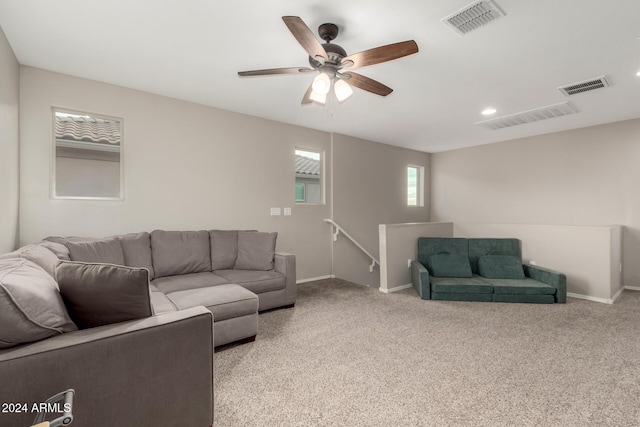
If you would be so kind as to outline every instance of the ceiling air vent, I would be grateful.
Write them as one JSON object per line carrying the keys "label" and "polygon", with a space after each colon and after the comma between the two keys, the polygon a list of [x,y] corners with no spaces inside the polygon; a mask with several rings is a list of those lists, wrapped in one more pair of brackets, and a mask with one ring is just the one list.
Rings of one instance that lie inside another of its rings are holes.
{"label": "ceiling air vent", "polygon": [[479,0],[472,3],[460,10],[442,19],[442,22],[461,35],[465,34],[499,18],[505,15],[492,0]]}
{"label": "ceiling air vent", "polygon": [[475,124],[494,130],[523,124],[552,118],[577,113],[578,111],[569,102],[538,108],[523,112],[500,117],[484,121],[478,122]]}
{"label": "ceiling air vent", "polygon": [[572,95],[601,88],[608,87],[609,84],[605,76],[602,76],[564,86],[558,88],[563,94],[568,96]]}

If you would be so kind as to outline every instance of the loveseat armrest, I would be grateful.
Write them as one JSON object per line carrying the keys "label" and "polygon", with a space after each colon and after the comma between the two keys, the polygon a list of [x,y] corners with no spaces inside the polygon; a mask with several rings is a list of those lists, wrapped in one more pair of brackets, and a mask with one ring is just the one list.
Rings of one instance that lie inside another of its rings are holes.
{"label": "loveseat armrest", "polygon": [[[26,412],[0,413],[0,426],[22,427],[31,425],[38,412],[33,406],[60,392],[70,389],[75,389],[72,409],[73,425],[98,427],[167,425],[210,426],[213,422],[213,320],[211,312],[202,306],[190,309],[158,315],[147,318],[66,333],[41,341],[16,347],[0,350],[0,402],[25,404]],[[57,415],[51,414],[46,419],[50,420]]]}
{"label": "loveseat armrest", "polygon": [[428,270],[418,261],[411,261],[411,274],[413,286],[416,290],[422,299],[427,300],[431,299],[430,292],[430,276]]}
{"label": "loveseat armrest", "polygon": [[523,267],[526,277],[530,278],[549,285],[555,287],[557,291],[555,297],[557,303],[566,303],[567,293],[566,275],[562,273],[546,268],[525,264]]}
{"label": "loveseat armrest", "polygon": [[283,305],[294,305],[297,297],[297,292],[296,259],[294,254],[282,252],[275,252],[275,271],[281,273],[285,276],[285,288],[286,300]]}

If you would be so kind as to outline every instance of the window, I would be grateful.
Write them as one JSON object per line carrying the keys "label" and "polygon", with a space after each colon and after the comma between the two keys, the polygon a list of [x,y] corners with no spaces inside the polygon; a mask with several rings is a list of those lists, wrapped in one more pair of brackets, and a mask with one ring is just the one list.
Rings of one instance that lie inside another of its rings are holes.
{"label": "window", "polygon": [[418,166],[411,166],[411,165],[407,167],[407,206],[424,206],[423,199],[423,182],[424,167]]}
{"label": "window", "polygon": [[53,198],[123,200],[122,139],[122,119],[92,114],[68,111],[53,108],[53,151],[52,174],[52,194]]}
{"label": "window", "polygon": [[300,149],[295,149],[295,203],[318,204],[323,203],[322,156],[320,152]]}

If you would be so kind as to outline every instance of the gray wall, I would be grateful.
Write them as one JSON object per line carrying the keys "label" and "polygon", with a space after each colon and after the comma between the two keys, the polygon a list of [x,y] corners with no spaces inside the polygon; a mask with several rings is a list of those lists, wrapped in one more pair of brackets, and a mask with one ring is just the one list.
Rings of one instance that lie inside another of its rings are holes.
{"label": "gray wall", "polygon": [[11,251],[17,246],[18,240],[19,196],[19,85],[20,78],[19,73],[19,64],[1,28],[0,29],[0,202],[3,206],[0,210],[0,253]]}
{"label": "gray wall", "polygon": [[[379,259],[379,251],[378,228],[380,224],[415,222],[429,222],[429,168],[430,154],[376,143],[342,135],[335,134],[333,138],[333,171],[334,177],[333,200],[333,219],[373,255]],[[369,272],[370,259],[344,237],[340,236],[333,246],[333,270],[336,277],[375,287],[380,286],[380,272],[377,266],[373,274]],[[407,184],[406,167],[411,164],[425,167],[425,202],[423,207],[407,207]]]}
{"label": "gray wall", "polygon": [[[31,243],[49,235],[80,235],[99,236],[159,228],[168,229],[254,229],[279,232],[278,250],[296,253],[299,281],[333,275],[357,282],[379,286],[379,273],[369,274],[367,262],[355,247],[341,239],[333,246],[331,226],[322,219],[335,217],[373,253],[378,254],[378,223],[428,221],[429,207],[406,207],[406,165],[423,165],[428,173],[428,154],[252,117],[115,86],[23,66],[21,70],[21,207],[20,244]],[[125,193],[124,201],[55,200],[50,198],[51,140],[51,106],[124,118],[123,154]],[[298,205],[294,203],[295,162],[294,151],[298,146],[325,153],[325,205]],[[270,216],[270,207],[292,207],[292,216]],[[429,200],[427,177],[425,200]]]}
{"label": "gray wall", "polygon": [[640,285],[640,205],[640,193],[637,186],[640,181],[640,119],[632,120],[440,153],[432,154],[432,191],[431,220],[436,221],[597,226],[620,224],[625,226],[623,238],[623,282],[627,287]]}

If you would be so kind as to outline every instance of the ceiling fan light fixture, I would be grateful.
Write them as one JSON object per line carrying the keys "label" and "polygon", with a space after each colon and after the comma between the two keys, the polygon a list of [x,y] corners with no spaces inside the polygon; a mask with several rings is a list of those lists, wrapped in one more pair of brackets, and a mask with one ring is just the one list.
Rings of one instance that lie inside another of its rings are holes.
{"label": "ceiling fan light fixture", "polygon": [[334,84],[334,91],[337,101],[341,103],[351,97],[353,93],[353,91],[349,84],[343,80],[337,79]]}
{"label": "ceiling fan light fixture", "polygon": [[325,96],[329,93],[331,86],[331,80],[329,76],[324,72],[320,72],[314,79],[312,85],[314,93]]}
{"label": "ceiling fan light fixture", "polygon": [[325,105],[327,96],[326,94],[322,94],[318,93],[314,90],[310,93],[309,97],[312,101],[322,105]]}

